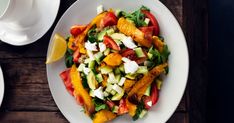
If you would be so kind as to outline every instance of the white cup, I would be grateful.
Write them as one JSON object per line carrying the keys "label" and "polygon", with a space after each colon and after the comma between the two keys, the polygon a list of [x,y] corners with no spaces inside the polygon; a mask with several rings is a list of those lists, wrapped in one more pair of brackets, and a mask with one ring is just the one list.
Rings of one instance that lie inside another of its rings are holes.
{"label": "white cup", "polygon": [[0,22],[5,23],[9,28],[13,28],[16,30],[24,29],[28,27],[34,23],[36,19],[37,16],[35,16],[36,12],[35,13],[35,9],[33,9],[33,6],[34,0],[1,0],[0,11]]}

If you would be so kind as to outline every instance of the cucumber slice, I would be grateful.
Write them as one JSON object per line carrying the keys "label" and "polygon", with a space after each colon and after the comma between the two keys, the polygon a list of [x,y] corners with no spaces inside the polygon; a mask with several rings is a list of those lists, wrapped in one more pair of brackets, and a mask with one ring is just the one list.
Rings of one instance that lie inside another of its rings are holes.
{"label": "cucumber slice", "polygon": [[94,56],[97,63],[100,64],[103,58],[104,58],[104,54],[103,56],[102,52],[99,52],[94,55]]}
{"label": "cucumber slice", "polygon": [[105,91],[104,92],[104,97],[108,97],[109,95],[109,93]]}
{"label": "cucumber slice", "polygon": [[145,110],[142,110],[139,116],[139,118],[143,118],[147,113],[148,111],[144,109]]}
{"label": "cucumber slice", "polygon": [[121,76],[122,75],[119,74],[115,75],[115,78],[117,82],[119,82],[121,78]]}
{"label": "cucumber slice", "polygon": [[151,60],[153,59],[153,54],[149,53],[147,53],[148,58]]}
{"label": "cucumber slice", "polygon": [[99,41],[102,41],[104,36],[107,34],[108,35],[110,35],[114,33],[115,32],[113,28],[108,28],[110,29],[105,29],[98,34],[98,36],[97,36]]}
{"label": "cucumber slice", "polygon": [[119,68],[118,67],[114,69],[114,73],[117,74],[121,74],[121,72]]}
{"label": "cucumber slice", "polygon": [[112,109],[113,114],[114,113],[118,113],[119,107],[118,106],[114,106]]}
{"label": "cucumber slice", "polygon": [[138,70],[135,72],[139,74],[144,74],[148,73],[148,71],[147,66],[139,66]]}
{"label": "cucumber slice", "polygon": [[112,28],[109,29],[105,32],[109,35],[111,35],[116,31]]}
{"label": "cucumber slice", "polygon": [[110,94],[115,95],[118,93],[114,90],[111,90]]}
{"label": "cucumber slice", "polygon": [[132,80],[136,78],[137,74],[129,74],[125,75],[125,77]]}
{"label": "cucumber slice", "polygon": [[144,95],[149,96],[150,96],[151,89],[151,85],[150,84],[147,88],[146,93],[145,91]]}
{"label": "cucumber slice", "polygon": [[145,55],[142,49],[143,48],[137,47],[139,48],[135,48],[134,50],[138,58],[145,57]]}
{"label": "cucumber slice", "polygon": [[125,72],[124,68],[124,64],[122,64],[118,67],[120,71],[124,73]]}
{"label": "cucumber slice", "polygon": [[115,40],[118,40],[123,41],[126,37],[124,34],[120,33],[115,33],[111,35],[111,38]]}
{"label": "cucumber slice", "polygon": [[101,72],[101,74],[107,74],[113,71],[113,69],[112,68],[108,66],[105,66],[100,68]]}
{"label": "cucumber slice", "polygon": [[119,17],[120,16],[121,10],[120,9],[116,9],[115,12],[116,17]]}
{"label": "cucumber slice", "polygon": [[93,60],[89,62],[88,66],[90,69],[94,69],[95,67],[95,60]]}
{"label": "cucumber slice", "polygon": [[107,84],[107,88],[105,89],[105,93],[106,92],[110,93],[113,87],[113,85],[111,84]]}
{"label": "cucumber slice", "polygon": [[91,97],[95,97],[94,92],[95,91],[91,90],[90,89],[89,94]]}
{"label": "cucumber slice", "polygon": [[78,68],[78,72],[79,70],[80,72],[84,70],[83,69],[85,66],[85,64],[81,63]]}
{"label": "cucumber slice", "polygon": [[116,101],[120,100],[123,96],[124,95],[124,91],[121,92],[123,93],[116,93],[111,99],[112,101]]}
{"label": "cucumber slice", "polygon": [[162,81],[158,79],[157,78],[156,83],[157,89],[160,90],[162,86]]}
{"label": "cucumber slice", "polygon": [[90,71],[87,77],[87,82],[89,86],[90,89],[95,90],[96,89],[96,85],[97,83],[96,78],[93,72],[91,71]]}
{"label": "cucumber slice", "polygon": [[107,56],[110,52],[110,48],[108,48],[104,51],[104,55]]}
{"label": "cucumber slice", "polygon": [[101,74],[97,74],[96,77],[97,82],[100,83],[103,81],[103,78]]}

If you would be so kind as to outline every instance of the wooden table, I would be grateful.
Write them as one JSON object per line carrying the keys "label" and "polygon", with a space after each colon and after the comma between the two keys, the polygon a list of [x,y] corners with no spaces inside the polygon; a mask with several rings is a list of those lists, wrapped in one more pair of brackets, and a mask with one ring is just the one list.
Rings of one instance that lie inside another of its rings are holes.
{"label": "wooden table", "polygon": [[[3,103],[0,109],[0,123],[6,123],[13,122],[20,123],[64,123],[68,122],[58,109],[51,95],[48,85],[46,74],[46,69],[45,60],[47,48],[52,31],[56,23],[55,23],[49,31],[48,33],[35,43],[26,46],[18,47],[13,46],[0,42],[0,63],[2,67],[5,81],[5,93]],[[207,61],[207,55],[206,24],[206,2],[202,0],[161,0],[173,13],[182,27],[186,37],[190,55],[190,71],[188,85],[185,93],[176,111],[167,123],[205,123],[205,85],[207,76],[206,71],[206,67],[201,67],[206,65]],[[66,10],[75,0],[62,0],[56,22]]]}

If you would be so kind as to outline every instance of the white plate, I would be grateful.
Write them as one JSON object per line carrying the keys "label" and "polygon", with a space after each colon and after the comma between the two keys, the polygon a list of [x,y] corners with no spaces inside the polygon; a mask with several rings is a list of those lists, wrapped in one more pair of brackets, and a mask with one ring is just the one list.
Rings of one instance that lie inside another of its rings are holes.
{"label": "white plate", "polygon": [[[171,52],[169,59],[169,63],[170,71],[164,82],[157,105],[153,107],[145,118],[136,121],[132,121],[131,118],[126,115],[110,122],[117,123],[143,123],[141,122],[150,123],[163,123],[167,121],[176,109],[183,95],[186,86],[188,74],[189,63],[188,58],[188,54],[186,42],[182,31],[177,21],[170,11],[160,2],[156,0],[94,0],[79,0],[72,5],[64,14],[61,18],[54,30],[52,37],[55,33],[59,33],[65,36],[69,34],[69,29],[71,25],[78,24],[86,24],[92,20],[96,15],[96,7],[101,4],[107,9],[110,8],[119,8],[123,10],[132,11],[136,10],[142,5],[149,7],[158,20],[161,30],[161,35],[164,36],[165,40],[168,45]],[[47,75],[50,89],[52,93],[54,99],[56,103],[60,110],[64,115],[70,122],[91,123],[91,119],[81,112],[82,108],[76,102],[73,97],[69,95],[65,88],[63,83],[58,74],[65,69],[64,59],[63,59],[55,63],[47,65]]]}
{"label": "white plate", "polygon": [[4,93],[4,80],[2,70],[0,65],[0,107],[3,99]]}
{"label": "white plate", "polygon": [[52,25],[55,19],[56,18],[60,3],[60,0],[34,0],[34,3],[33,8],[38,10],[39,13],[38,19],[35,24],[34,23],[31,27],[27,27],[27,29],[20,30],[14,29],[16,28],[8,27],[10,26],[3,23],[0,23],[0,40],[1,40],[6,43],[17,46],[24,45],[32,43],[36,41],[44,35],[49,29]]}

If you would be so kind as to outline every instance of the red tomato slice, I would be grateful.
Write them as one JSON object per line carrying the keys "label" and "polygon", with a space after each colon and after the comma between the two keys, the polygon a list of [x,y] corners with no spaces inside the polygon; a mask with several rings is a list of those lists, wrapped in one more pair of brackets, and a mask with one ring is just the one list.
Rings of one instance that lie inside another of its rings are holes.
{"label": "red tomato slice", "polygon": [[118,22],[117,18],[113,12],[107,12],[107,13],[103,19],[101,21],[101,27],[112,26],[113,25],[117,25],[117,20]]}
{"label": "red tomato slice", "polygon": [[150,96],[144,96],[143,99],[145,109],[149,110],[152,106],[152,100]]}
{"label": "red tomato slice", "polygon": [[154,26],[154,35],[158,36],[159,35],[159,31],[160,31],[159,25],[157,20],[153,14],[146,10],[142,10],[142,13],[145,14],[146,17],[150,19],[150,23]]}
{"label": "red tomato slice", "polygon": [[128,112],[128,109],[126,103],[126,99],[121,99],[119,104],[118,115],[120,115],[124,114]]}
{"label": "red tomato slice", "polygon": [[80,56],[79,48],[78,50],[77,48],[73,55],[73,62],[78,63],[78,60]]}
{"label": "red tomato slice", "polygon": [[70,68],[65,70],[61,73],[60,72],[60,76],[63,81],[66,88],[71,95],[73,95],[74,89],[72,86],[70,75]]}
{"label": "red tomato slice", "polygon": [[75,97],[78,104],[82,106],[84,105],[84,101],[82,97],[78,95]]}
{"label": "red tomato slice", "polygon": [[139,29],[144,33],[145,37],[145,39],[146,39],[151,42],[152,42],[152,38],[155,26],[154,28],[154,26],[150,26],[148,27],[140,27]]}
{"label": "red tomato slice", "polygon": [[70,29],[71,36],[72,35],[75,37],[80,34],[85,30],[87,26],[85,25],[73,25]]}
{"label": "red tomato slice", "polygon": [[125,57],[131,60],[136,60],[137,58],[135,51],[131,49],[127,49],[123,51],[121,55],[124,57]]}
{"label": "red tomato slice", "polygon": [[152,83],[151,90],[151,95],[152,105],[155,105],[157,102],[159,97],[158,90],[156,84],[157,83]]}
{"label": "red tomato slice", "polygon": [[110,100],[107,100],[106,103],[111,110],[115,105],[115,103]]}
{"label": "red tomato slice", "polygon": [[112,38],[106,35],[103,37],[104,42],[103,40],[103,42],[106,46],[107,47],[111,48],[118,51],[120,50],[120,48]]}
{"label": "red tomato slice", "polygon": [[[135,51],[131,49],[127,49],[123,51],[122,51],[121,55],[124,57],[125,57],[131,60],[136,62],[138,64],[144,63],[144,62],[147,58],[147,57],[138,58],[136,55]],[[145,52],[144,51],[145,55],[146,56],[147,56],[147,53]]]}

